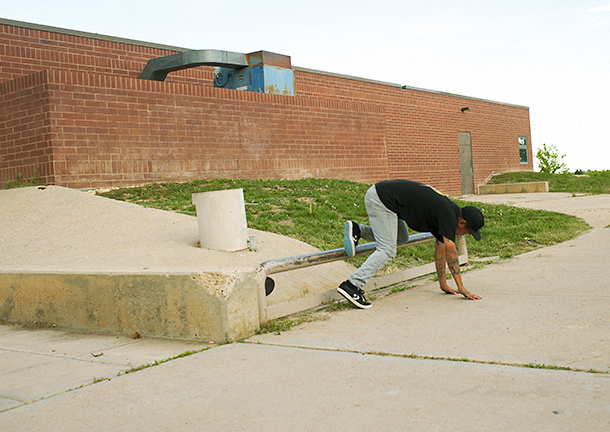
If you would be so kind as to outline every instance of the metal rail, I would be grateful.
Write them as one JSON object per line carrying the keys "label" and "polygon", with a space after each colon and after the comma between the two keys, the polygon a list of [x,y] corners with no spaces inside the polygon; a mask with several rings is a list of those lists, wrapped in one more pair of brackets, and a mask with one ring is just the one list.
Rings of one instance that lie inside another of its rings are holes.
{"label": "metal rail", "polygon": [[[266,307],[266,296],[270,295],[273,291],[275,286],[275,281],[268,275],[341,260],[349,258],[344,248],[340,248],[330,250],[273,260],[266,261],[260,264],[256,270],[256,277],[259,287],[259,312],[264,315],[264,311]],[[408,242],[396,246],[399,248],[422,243],[435,239],[431,233],[417,233],[409,236]],[[371,242],[356,246],[355,256],[359,256],[369,254],[375,251],[376,247],[376,242]]]}
{"label": "metal rail", "polygon": [[[340,248],[331,250],[316,252],[308,254],[267,261],[260,264],[257,269],[257,272],[261,272],[266,275],[317,265],[349,258],[344,248]],[[398,245],[398,248],[426,242],[435,238],[431,233],[417,233],[409,236],[409,240],[406,243]],[[356,246],[356,256],[369,254],[375,251],[376,247],[376,242],[371,242]]]}

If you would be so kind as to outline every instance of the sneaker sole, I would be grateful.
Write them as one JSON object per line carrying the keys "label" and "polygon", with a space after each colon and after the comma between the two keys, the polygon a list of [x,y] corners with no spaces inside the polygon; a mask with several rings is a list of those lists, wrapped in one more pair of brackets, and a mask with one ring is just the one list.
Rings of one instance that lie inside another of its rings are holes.
{"label": "sneaker sole", "polygon": [[359,308],[364,309],[371,308],[373,304],[364,305],[360,303],[359,303],[351,297],[351,295],[342,289],[341,288],[337,288],[337,290],[340,294],[354,305]]}
{"label": "sneaker sole", "polygon": [[344,246],[346,254],[350,257],[355,257],[355,245],[352,240],[353,236],[353,229],[352,225],[348,220],[344,227]]}

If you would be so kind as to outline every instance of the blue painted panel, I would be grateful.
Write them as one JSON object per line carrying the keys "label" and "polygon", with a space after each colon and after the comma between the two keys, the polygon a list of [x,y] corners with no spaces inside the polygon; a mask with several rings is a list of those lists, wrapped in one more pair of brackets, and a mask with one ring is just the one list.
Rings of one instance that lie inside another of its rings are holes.
{"label": "blue painted panel", "polygon": [[259,64],[258,66],[248,67],[236,69],[223,68],[221,72],[217,75],[214,81],[214,86],[218,87],[245,91],[262,92],[273,94],[287,95],[294,96],[294,74],[292,70],[275,66],[263,65]]}
{"label": "blue painted panel", "polygon": [[264,68],[265,90],[266,93],[294,96],[294,72],[290,69],[283,68],[275,66],[271,66],[265,65]]}

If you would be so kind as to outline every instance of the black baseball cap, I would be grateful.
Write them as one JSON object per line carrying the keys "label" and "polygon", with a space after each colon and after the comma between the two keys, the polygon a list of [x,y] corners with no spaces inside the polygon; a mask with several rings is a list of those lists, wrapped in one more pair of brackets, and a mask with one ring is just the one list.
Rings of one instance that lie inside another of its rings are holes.
{"label": "black baseball cap", "polygon": [[461,209],[461,214],[463,219],[467,222],[467,226],[469,229],[473,237],[479,242],[481,238],[480,230],[484,225],[484,217],[481,211],[477,208],[473,206],[466,206]]}

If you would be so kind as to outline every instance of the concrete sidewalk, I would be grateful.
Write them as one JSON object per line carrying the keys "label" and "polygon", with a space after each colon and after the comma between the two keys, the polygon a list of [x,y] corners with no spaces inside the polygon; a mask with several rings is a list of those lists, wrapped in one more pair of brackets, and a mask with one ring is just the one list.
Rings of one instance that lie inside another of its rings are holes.
{"label": "concrete sidewalk", "polygon": [[485,203],[503,204],[533,209],[551,211],[569,214],[584,219],[592,228],[602,228],[610,226],[610,194],[593,195],[589,195],[566,193],[523,193],[515,194],[472,195],[460,198],[467,201],[475,201]]}
{"label": "concrete sidewalk", "polygon": [[[434,283],[376,300],[372,309],[336,311],[325,319],[307,323],[285,333],[256,336],[241,343],[218,346],[206,343],[69,332],[55,329],[29,329],[4,324],[0,328],[0,424],[5,431],[73,431],[308,430],[316,430],[601,431],[610,430],[610,285],[606,277],[610,252],[610,215],[592,211],[584,219],[598,227],[577,239],[464,274],[465,286],[484,299],[474,302],[442,293]],[[585,208],[606,208],[608,196],[581,200],[565,197],[562,211],[573,214]],[[126,375],[121,373],[136,366],[178,356],[189,349],[204,351]],[[521,367],[526,364],[546,365],[545,369]],[[557,206],[557,199],[551,197],[545,201]]]}

